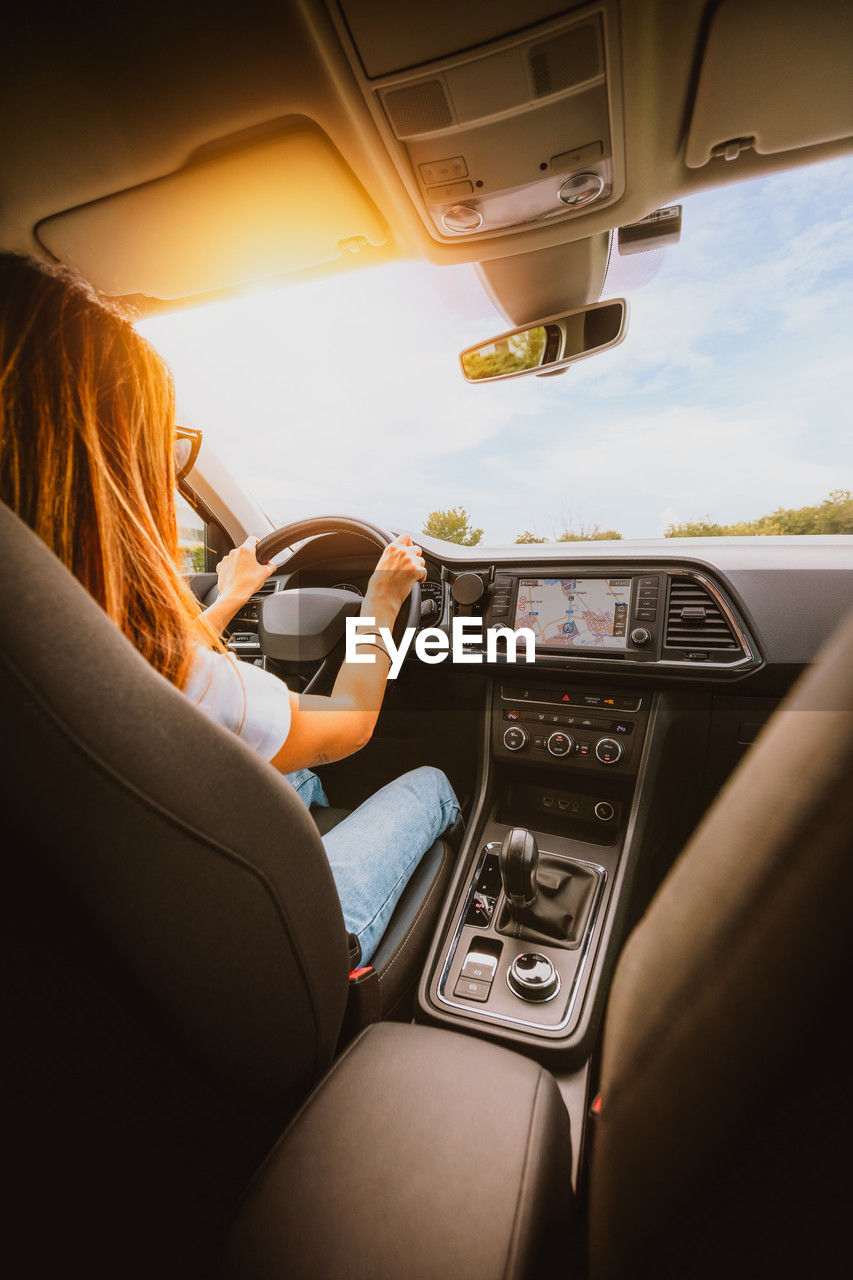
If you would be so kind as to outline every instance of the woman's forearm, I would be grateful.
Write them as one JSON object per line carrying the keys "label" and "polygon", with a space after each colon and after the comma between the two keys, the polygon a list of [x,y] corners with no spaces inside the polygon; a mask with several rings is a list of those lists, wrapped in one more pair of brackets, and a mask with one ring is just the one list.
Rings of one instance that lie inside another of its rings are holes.
{"label": "woman's forearm", "polygon": [[[371,654],[374,660],[363,664],[343,661],[330,696],[291,694],[292,720],[290,733],[281,751],[271,763],[283,772],[325,764],[345,758],[364,747],[372,735],[380,711],[391,660],[376,648],[364,648],[365,640],[360,651]],[[377,627],[392,627],[397,613],[396,605],[368,595],[362,607],[361,616],[374,618]]]}
{"label": "woman's forearm", "polygon": [[220,636],[231,621],[243,602],[235,599],[229,595],[222,595],[198,616],[215,635]]}
{"label": "woman's forearm", "polygon": [[274,766],[284,772],[341,759],[359,750],[369,741],[379,716],[391,662],[378,633],[380,628],[391,630],[413,582],[426,576],[420,548],[413,546],[409,535],[403,535],[383,551],[360,611],[362,618],[372,618],[377,635],[363,634],[356,642],[356,651],[372,660],[365,662],[343,662],[330,696],[291,694],[291,721],[290,730],[281,750],[272,760]]}
{"label": "woman's forearm", "polygon": [[[370,656],[371,661],[366,663],[344,661],[336,679],[330,698],[371,719],[370,728],[371,733],[379,714],[386,686],[390,662],[379,635],[366,634],[361,636],[357,648],[364,657]],[[381,627],[392,629],[397,615],[396,604],[368,592],[361,607],[361,617],[374,619],[377,633]]]}

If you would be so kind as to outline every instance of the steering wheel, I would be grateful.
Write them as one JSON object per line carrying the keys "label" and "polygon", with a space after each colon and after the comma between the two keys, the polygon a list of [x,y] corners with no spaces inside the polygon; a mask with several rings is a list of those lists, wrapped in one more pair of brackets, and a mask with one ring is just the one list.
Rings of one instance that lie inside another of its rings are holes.
{"label": "steering wheel", "polygon": [[[259,640],[264,656],[288,662],[320,661],[320,667],[306,688],[315,686],[335,649],[344,637],[346,617],[359,615],[363,601],[356,592],[337,588],[292,588],[263,597],[259,618]],[[380,527],[356,518],[344,516],[322,516],[296,522],[283,526],[264,537],[257,543],[256,554],[259,563],[265,564],[291,544],[322,534],[337,533],[354,534],[382,550],[394,541],[394,535]],[[401,608],[394,626],[395,644],[399,642],[405,627],[416,628],[420,621],[421,595],[419,582],[414,583],[408,599],[408,605]]]}

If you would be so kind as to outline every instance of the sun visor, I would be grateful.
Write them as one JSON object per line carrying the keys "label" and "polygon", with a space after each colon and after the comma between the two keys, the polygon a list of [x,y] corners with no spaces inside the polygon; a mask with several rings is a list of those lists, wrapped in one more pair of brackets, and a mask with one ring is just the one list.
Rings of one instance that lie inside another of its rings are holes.
{"label": "sun visor", "polygon": [[723,0],[714,14],[708,35],[687,141],[686,165],[698,169],[714,158],[735,159],[741,150],[751,148],[763,156],[847,138],[853,134],[853,4],[824,0]]}
{"label": "sun visor", "polygon": [[377,210],[325,134],[308,121],[283,134],[201,159],[169,175],[49,217],[35,228],[40,243],[59,260],[73,265],[100,290],[112,296],[140,295],[163,300],[182,299],[329,263],[365,245],[381,246],[388,234]]}

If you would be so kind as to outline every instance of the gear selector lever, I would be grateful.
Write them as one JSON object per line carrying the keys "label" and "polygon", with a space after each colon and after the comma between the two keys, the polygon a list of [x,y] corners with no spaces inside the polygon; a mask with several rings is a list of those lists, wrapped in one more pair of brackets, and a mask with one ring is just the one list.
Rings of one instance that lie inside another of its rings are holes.
{"label": "gear selector lever", "polygon": [[535,906],[538,895],[537,869],[539,860],[539,850],[535,839],[531,832],[523,828],[511,828],[502,841],[499,858],[502,885],[508,906],[513,914],[531,911]]}

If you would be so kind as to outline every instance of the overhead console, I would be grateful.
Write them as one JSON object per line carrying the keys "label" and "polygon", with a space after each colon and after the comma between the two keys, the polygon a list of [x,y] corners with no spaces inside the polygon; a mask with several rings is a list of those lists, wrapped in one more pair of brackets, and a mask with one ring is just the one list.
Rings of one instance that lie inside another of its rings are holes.
{"label": "overhead console", "polygon": [[471,13],[465,5],[448,5],[439,16],[431,7],[390,9],[380,0],[328,0],[328,7],[361,90],[399,174],[431,235],[439,241],[477,238],[567,219],[593,206],[604,207],[618,199],[624,191],[623,136],[616,6],[608,1],[554,18],[567,5],[543,0],[526,7],[522,18],[517,5],[500,2]]}

